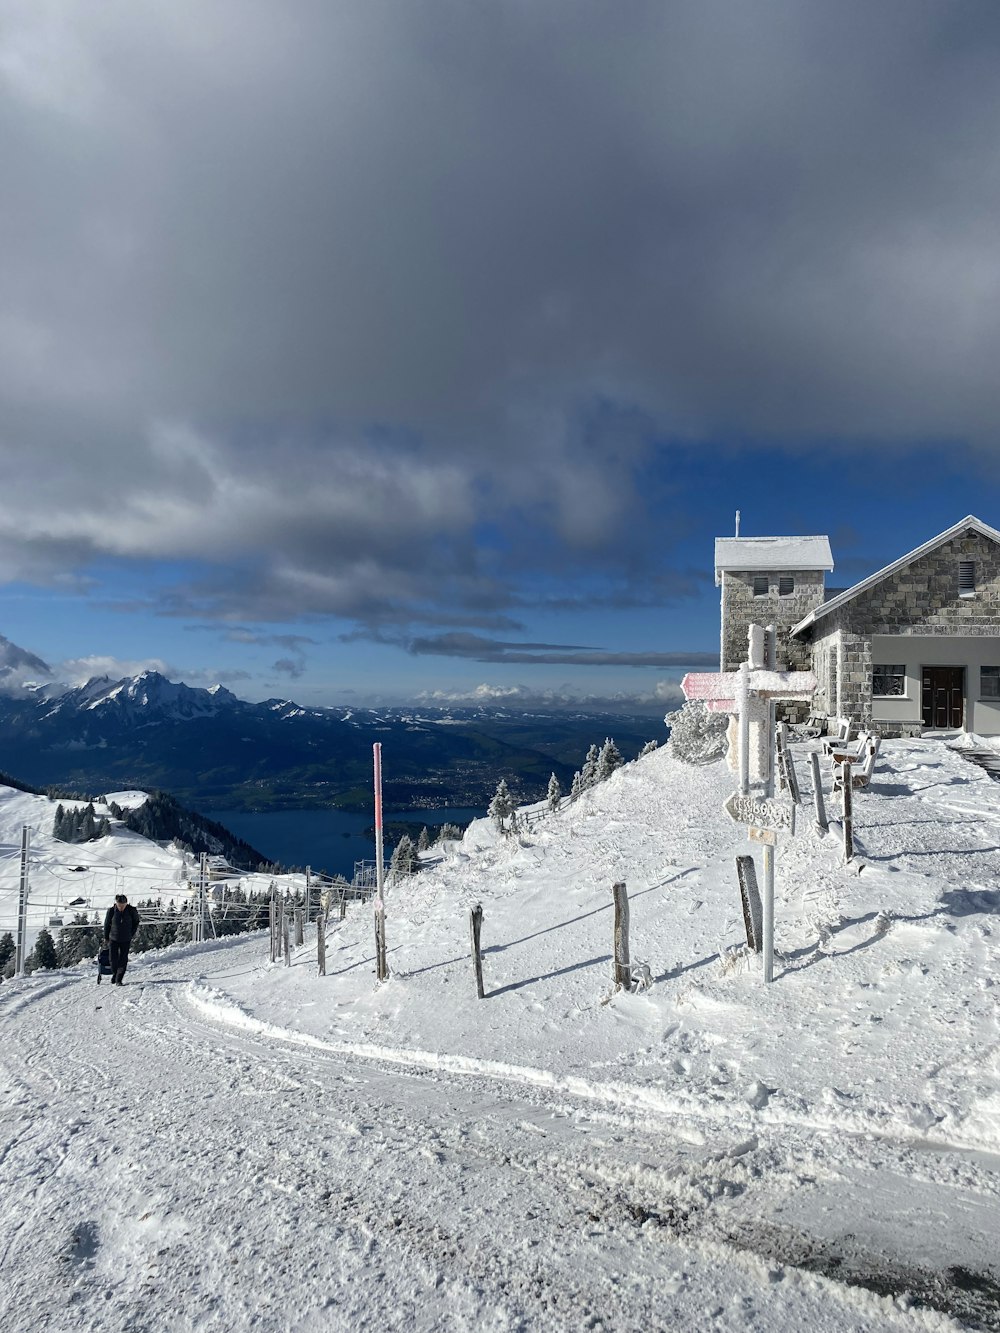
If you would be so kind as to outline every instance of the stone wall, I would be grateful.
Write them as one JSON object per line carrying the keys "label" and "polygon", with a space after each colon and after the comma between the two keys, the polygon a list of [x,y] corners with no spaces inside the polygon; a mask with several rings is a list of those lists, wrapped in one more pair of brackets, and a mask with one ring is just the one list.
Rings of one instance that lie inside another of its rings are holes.
{"label": "stone wall", "polygon": [[[820,620],[812,632],[812,664],[821,682],[817,706],[824,706],[831,714],[837,711],[837,677],[839,673],[840,711],[861,726],[872,725],[871,671],[872,667],[871,636],[925,634],[1000,637],[1000,547],[986,538],[972,532],[947,543],[852,599],[843,607]],[[976,588],[974,596],[958,596],[959,562],[966,560],[975,562]],[[836,653],[836,666],[831,674],[827,654],[832,647]],[[879,730],[886,735],[888,727],[879,722]]]}
{"label": "stone wall", "polygon": [[778,594],[779,572],[768,572],[769,590],[767,596],[753,596],[754,571],[725,571],[722,577],[722,670],[735,670],[747,658],[747,631],[751,623],[763,625],[775,624],[777,628],[777,665],[792,670],[811,670],[811,653],[809,645],[798,639],[789,640],[788,630],[824,601],[824,571],[781,571],[782,576],[792,576],[795,591],[785,597]]}

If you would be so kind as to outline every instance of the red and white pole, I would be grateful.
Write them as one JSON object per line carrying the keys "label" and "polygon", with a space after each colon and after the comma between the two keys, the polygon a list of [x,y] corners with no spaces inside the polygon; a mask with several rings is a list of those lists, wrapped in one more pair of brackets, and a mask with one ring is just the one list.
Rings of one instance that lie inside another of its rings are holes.
{"label": "red and white pole", "polygon": [[385,980],[388,974],[386,958],[384,892],[383,822],[382,801],[381,754],[381,743],[373,743],[374,767],[375,836],[376,854],[376,881],[375,920],[377,977],[379,981]]}

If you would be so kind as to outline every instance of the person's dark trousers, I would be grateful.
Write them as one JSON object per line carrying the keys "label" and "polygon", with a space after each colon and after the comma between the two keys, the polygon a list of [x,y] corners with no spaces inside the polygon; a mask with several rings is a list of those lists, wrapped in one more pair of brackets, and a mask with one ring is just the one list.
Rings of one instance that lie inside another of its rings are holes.
{"label": "person's dark trousers", "polygon": [[123,945],[116,941],[110,939],[109,943],[110,957],[110,963],[112,970],[112,984],[121,984],[127,967],[129,946]]}

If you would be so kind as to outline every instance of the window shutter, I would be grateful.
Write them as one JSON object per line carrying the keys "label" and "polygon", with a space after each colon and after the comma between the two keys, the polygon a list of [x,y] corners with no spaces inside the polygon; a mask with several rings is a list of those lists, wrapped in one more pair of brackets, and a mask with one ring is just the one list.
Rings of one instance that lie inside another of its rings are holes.
{"label": "window shutter", "polygon": [[780,596],[787,596],[792,594],[794,590],[794,580],[792,576],[788,575],[779,576],[778,591]]}
{"label": "window shutter", "polygon": [[975,563],[972,561],[959,561],[959,591],[960,595],[974,593],[976,589],[975,572]]}
{"label": "window shutter", "polygon": [[769,591],[768,574],[755,574],[753,577],[753,595],[756,597],[767,596]]}

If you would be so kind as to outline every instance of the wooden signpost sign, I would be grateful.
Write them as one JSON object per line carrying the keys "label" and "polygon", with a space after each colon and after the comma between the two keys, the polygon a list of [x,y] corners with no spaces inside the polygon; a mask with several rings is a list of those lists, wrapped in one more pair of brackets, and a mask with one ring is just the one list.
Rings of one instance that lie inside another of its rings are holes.
{"label": "wooden signpost sign", "polygon": [[[774,627],[749,626],[748,634],[748,659],[737,672],[688,673],[680,684],[686,700],[702,700],[709,711],[730,713],[738,717],[738,756],[739,790],[728,798],[723,807],[732,820],[748,826],[748,839],[761,846],[763,858],[763,909],[762,934],[763,974],[765,982],[773,981],[774,863],[779,834],[794,834],[795,804],[799,793],[793,776],[787,782],[793,801],[773,800],[776,753],[776,729],[774,711],[776,702],[811,701],[817,684],[814,673],[778,671],[774,667],[776,637]],[[755,758],[754,776],[764,787],[762,795],[750,795],[751,755]]]}

